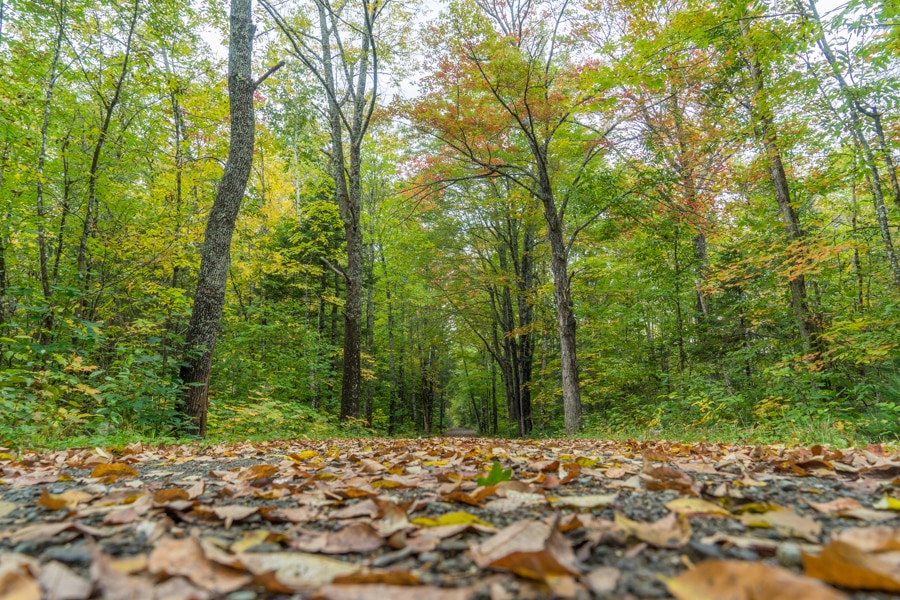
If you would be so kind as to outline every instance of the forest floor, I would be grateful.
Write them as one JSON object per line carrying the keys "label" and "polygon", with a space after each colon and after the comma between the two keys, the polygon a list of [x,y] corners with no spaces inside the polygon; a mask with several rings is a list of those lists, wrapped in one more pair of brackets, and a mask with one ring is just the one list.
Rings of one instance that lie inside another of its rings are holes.
{"label": "forest floor", "polygon": [[577,440],[514,441],[479,438],[299,440],[235,445],[66,450],[40,455],[0,450],[0,599],[230,599],[302,598],[404,600],[484,598],[691,598],[778,599],[889,598],[900,592],[900,457],[877,446],[848,450],[813,448]]}

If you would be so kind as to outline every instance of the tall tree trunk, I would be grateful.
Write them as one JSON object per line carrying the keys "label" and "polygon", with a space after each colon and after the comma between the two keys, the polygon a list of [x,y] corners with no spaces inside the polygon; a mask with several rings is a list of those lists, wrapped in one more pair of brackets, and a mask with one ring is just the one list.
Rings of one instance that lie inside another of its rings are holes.
{"label": "tall tree trunk", "polygon": [[[876,218],[884,245],[895,286],[900,290],[900,261],[894,248],[890,228],[878,166],[872,149],[865,135],[861,115],[877,116],[877,112],[868,111],[851,89],[843,75],[836,58],[825,35],[815,4],[812,0],[806,0],[810,13],[804,16],[812,19],[818,30],[817,42],[830,67],[832,76],[838,84],[849,120],[848,124],[857,147],[868,170],[867,179],[873,201]],[[896,174],[887,148],[886,148],[895,194],[899,194],[900,187],[896,182]],[[900,195],[894,199],[900,209]],[[880,116],[878,116],[878,127],[880,130]]]}
{"label": "tall tree trunk", "polygon": [[[793,242],[802,243],[804,236],[795,210],[791,202],[789,186],[773,117],[768,109],[764,108],[766,104],[763,98],[765,87],[759,62],[753,54],[754,50],[750,48],[751,55],[749,63],[750,74],[754,85],[754,103],[755,117],[767,158],[770,178],[787,236]],[[801,273],[789,278],[792,310],[797,326],[804,352],[808,354],[813,351],[817,336],[817,326],[808,305],[805,276]]]}
{"label": "tall tree trunk", "polygon": [[99,210],[99,199],[97,193],[97,185],[100,172],[100,162],[103,150],[111,129],[114,115],[122,94],[129,71],[135,31],[140,13],[140,0],[134,0],[125,47],[125,52],[111,98],[103,101],[104,108],[96,142],[93,148],[88,175],[88,193],[83,226],[76,259],[81,288],[84,295],[79,311],[83,313],[88,308],[86,296],[90,281],[90,266],[87,251],[88,238],[93,234]]}
{"label": "tall tree trunk", "polygon": [[230,247],[235,225],[252,167],[255,130],[255,113],[253,103],[255,87],[251,71],[251,64],[254,28],[252,21],[251,0],[231,0],[228,83],[230,107],[230,142],[227,160],[208,219],[201,254],[201,262],[190,322],[186,337],[186,354],[180,375],[185,387],[182,394],[180,411],[192,421],[188,430],[201,436],[206,435],[210,369],[219,326],[223,311],[230,258]]}
{"label": "tall tree trunk", "polygon": [[41,140],[36,171],[36,208],[38,219],[37,235],[39,258],[40,279],[44,299],[48,302],[47,313],[41,325],[42,331],[39,337],[44,338],[44,332],[52,327],[51,287],[48,263],[48,255],[44,222],[46,215],[44,200],[44,171],[47,153],[48,135],[51,108],[57,77],[57,69],[61,52],[62,43],[65,32],[66,5],[65,0],[60,0],[56,17],[57,21],[57,32],[54,44],[53,56],[45,90],[41,129]]}
{"label": "tall tree trunk", "polygon": [[548,237],[551,248],[551,272],[554,284],[554,293],[557,306],[558,328],[560,339],[560,351],[562,390],[565,430],[568,435],[573,435],[581,425],[582,414],[576,346],[576,322],[573,309],[568,270],[568,252],[563,235],[563,223],[556,206],[548,174],[542,171],[541,199],[548,228]]}

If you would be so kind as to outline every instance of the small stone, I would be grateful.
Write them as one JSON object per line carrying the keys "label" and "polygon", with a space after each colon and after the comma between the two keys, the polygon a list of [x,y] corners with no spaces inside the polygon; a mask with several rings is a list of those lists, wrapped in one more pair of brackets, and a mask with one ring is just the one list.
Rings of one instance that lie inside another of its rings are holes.
{"label": "small stone", "polygon": [[41,555],[41,559],[48,562],[54,560],[70,565],[75,564],[88,564],[91,559],[90,550],[83,544],[78,545],[54,546],[49,548]]}
{"label": "small stone", "polygon": [[753,561],[759,561],[760,557],[758,553],[750,549],[745,548],[733,547],[728,550],[727,554],[732,557],[740,560]]}
{"label": "small stone", "polygon": [[461,540],[444,540],[439,544],[438,549],[442,551],[453,552],[458,552],[468,550],[469,546],[468,542]]}
{"label": "small stone", "polygon": [[266,553],[279,552],[283,550],[280,544],[276,543],[261,543],[247,549],[247,553]]}
{"label": "small stone", "polygon": [[782,566],[790,568],[793,567],[798,567],[802,565],[802,555],[800,547],[796,543],[786,542],[779,545],[776,550],[776,557],[778,561]]}
{"label": "small stone", "polygon": [[256,600],[257,596],[257,592],[250,590],[242,590],[231,593],[226,596],[226,600]]}
{"label": "small stone", "polygon": [[419,555],[418,557],[420,561],[425,562],[435,562],[440,561],[441,557],[440,553],[436,552],[427,552]]}

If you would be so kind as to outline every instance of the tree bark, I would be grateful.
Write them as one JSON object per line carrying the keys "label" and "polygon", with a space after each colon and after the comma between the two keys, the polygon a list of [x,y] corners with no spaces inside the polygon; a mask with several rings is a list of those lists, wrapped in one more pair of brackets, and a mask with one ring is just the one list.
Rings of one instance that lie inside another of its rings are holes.
{"label": "tree bark", "polygon": [[[759,62],[753,54],[754,50],[750,47],[751,56],[749,62],[749,68],[754,87],[754,111],[761,138],[767,157],[770,179],[774,189],[776,202],[780,210],[786,234],[792,242],[802,243],[804,235],[799,223],[799,219],[792,204],[789,186],[773,117],[765,105],[763,98],[765,87]],[[813,351],[818,342],[818,327],[808,305],[805,276],[801,273],[789,278],[792,310],[804,352],[808,354]]]}
{"label": "tree bark", "polygon": [[554,293],[557,306],[558,326],[560,342],[561,375],[565,430],[568,435],[575,434],[581,425],[582,413],[576,347],[576,321],[573,310],[568,269],[568,253],[562,230],[562,221],[556,207],[552,191],[548,180],[542,187],[541,199],[548,228],[547,236],[551,247],[551,269],[554,285]]}
{"label": "tree bark", "polygon": [[[122,93],[129,71],[135,31],[140,13],[140,0],[134,0],[125,47],[125,53],[112,95],[108,101],[103,99],[102,119],[92,153],[88,176],[88,193],[83,226],[76,259],[82,293],[87,294],[91,268],[87,251],[88,238],[93,234],[99,210],[99,199],[97,193],[97,184],[100,172],[100,161],[105,144],[108,138],[116,108],[120,102]],[[83,313],[87,308],[87,299],[83,296],[79,310]]]}
{"label": "tree bark", "polygon": [[251,170],[255,135],[255,115],[253,101],[255,86],[251,71],[251,64],[254,27],[252,23],[251,0],[231,0],[228,84],[230,107],[230,142],[227,160],[208,219],[201,254],[201,263],[190,323],[186,337],[186,355],[180,376],[185,386],[182,396],[180,410],[190,420],[189,431],[202,436],[206,435],[209,398],[209,380],[213,353],[223,311],[230,258],[230,248],[235,225]]}

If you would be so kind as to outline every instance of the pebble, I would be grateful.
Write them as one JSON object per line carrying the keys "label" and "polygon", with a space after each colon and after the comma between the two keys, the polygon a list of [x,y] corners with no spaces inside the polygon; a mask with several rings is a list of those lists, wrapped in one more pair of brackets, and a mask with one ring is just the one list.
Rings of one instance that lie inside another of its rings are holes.
{"label": "pebble", "polygon": [[468,550],[469,546],[468,542],[461,540],[443,540],[438,547],[439,550],[449,552],[458,552]]}
{"label": "pebble", "polygon": [[276,543],[261,543],[256,545],[249,548],[246,552],[257,553],[266,553],[279,552],[283,550],[280,544]]}
{"label": "pebble", "polygon": [[42,554],[41,559],[47,561],[55,560],[67,564],[88,564],[91,560],[90,550],[83,544],[76,545],[54,546],[49,548]]}
{"label": "pebble", "polygon": [[802,555],[800,547],[795,543],[787,542],[779,545],[776,550],[776,557],[779,563],[785,567],[798,567],[802,565]]}
{"label": "pebble", "polygon": [[746,548],[733,547],[727,550],[727,554],[732,557],[740,560],[753,561],[759,561],[760,557],[757,552]]}
{"label": "pebble", "polygon": [[226,596],[226,600],[256,600],[257,596],[257,592],[250,590],[243,590],[231,593]]}
{"label": "pebble", "polygon": [[441,557],[440,553],[436,552],[427,552],[425,553],[419,554],[418,559],[423,562],[435,562],[440,561]]}
{"label": "pebble", "polygon": [[413,554],[413,551],[411,547],[407,547],[396,551],[383,554],[372,561],[372,566],[378,568],[389,566]]}

